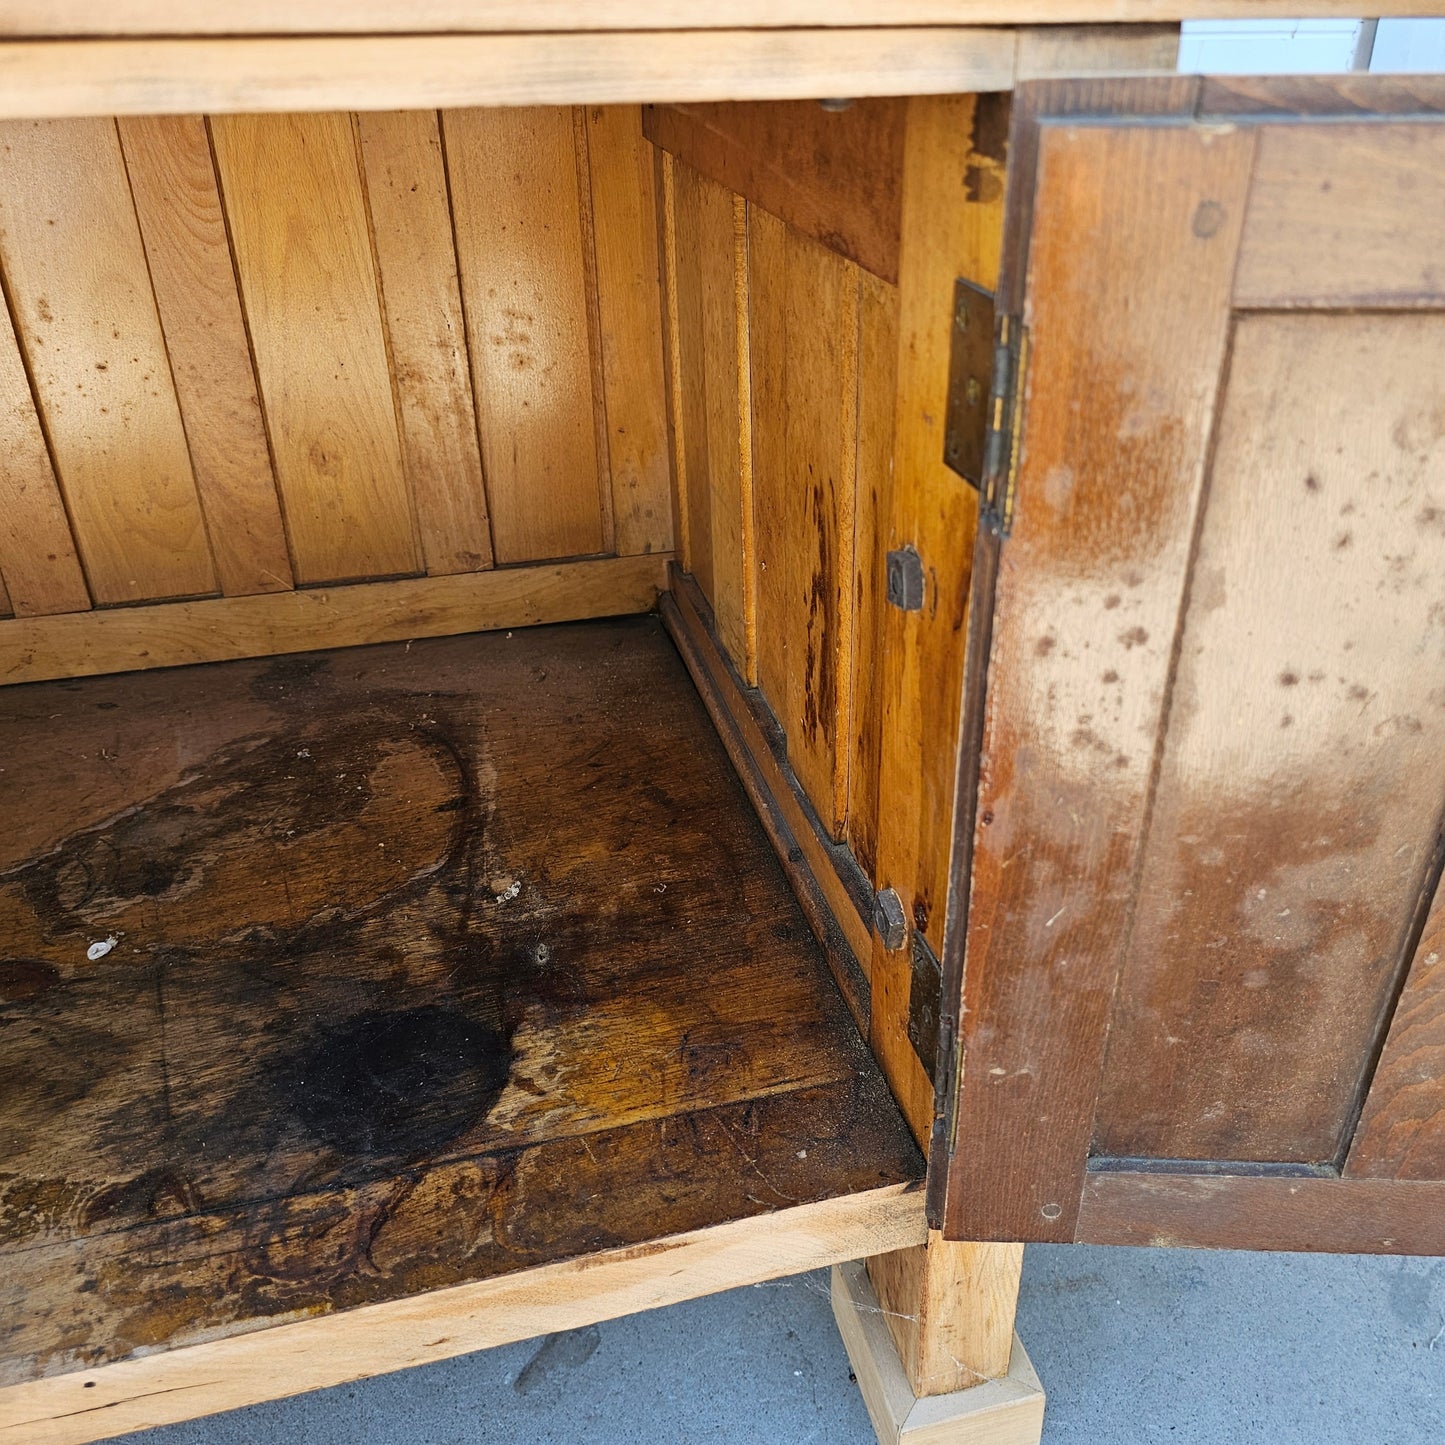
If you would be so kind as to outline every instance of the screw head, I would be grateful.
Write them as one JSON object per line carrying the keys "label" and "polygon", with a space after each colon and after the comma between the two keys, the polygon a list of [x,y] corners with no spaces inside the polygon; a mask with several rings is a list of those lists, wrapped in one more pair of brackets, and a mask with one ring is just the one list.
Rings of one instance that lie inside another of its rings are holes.
{"label": "screw head", "polygon": [[876,896],[873,923],[887,951],[898,951],[904,947],[907,936],[907,924],[902,902],[897,892],[890,887],[880,890]]}

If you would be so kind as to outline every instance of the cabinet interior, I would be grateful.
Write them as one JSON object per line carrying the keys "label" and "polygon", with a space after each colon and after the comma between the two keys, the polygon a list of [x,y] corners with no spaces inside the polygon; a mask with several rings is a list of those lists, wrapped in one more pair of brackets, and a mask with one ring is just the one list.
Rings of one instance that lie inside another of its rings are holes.
{"label": "cabinet interior", "polygon": [[[943,459],[897,424],[919,370],[946,379],[947,313],[920,321],[906,278],[957,270],[930,229],[907,230],[904,194],[911,101],[882,99],[830,111],[815,103],[74,119],[0,122],[0,259],[6,522],[0,537],[0,803],[13,825],[0,852],[4,1179],[0,1181],[4,1383],[20,1386],[168,1348],[387,1301],[829,1200],[892,1201],[918,1216],[932,1096],[904,976],[880,974],[870,932],[887,770],[882,552],[910,510],[951,531],[942,666],[960,675],[973,493],[950,473],[945,502],[926,500]],[[947,837],[957,717],[944,708],[924,782],[935,819],[911,819],[920,883],[907,899],[920,938],[941,938],[947,860],[918,843]],[[960,97],[922,104],[928,135],[955,127],[979,154],[961,205],[1001,213],[1005,101]],[[973,246],[996,267],[996,234]]]}

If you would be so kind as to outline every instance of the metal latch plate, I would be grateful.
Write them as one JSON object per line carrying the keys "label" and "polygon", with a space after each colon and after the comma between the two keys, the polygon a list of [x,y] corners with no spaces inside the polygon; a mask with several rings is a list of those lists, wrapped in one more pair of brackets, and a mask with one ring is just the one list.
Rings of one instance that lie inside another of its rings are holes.
{"label": "metal latch plate", "polygon": [[913,934],[909,998],[908,1037],[929,1079],[936,1082],[938,1062],[939,1033],[942,998],[942,976],[940,963],[919,931]]}
{"label": "metal latch plate", "polygon": [[995,307],[993,295],[960,278],[955,283],[945,434],[944,460],[949,467],[976,487],[981,488],[984,473],[990,398],[993,385],[995,362]]}

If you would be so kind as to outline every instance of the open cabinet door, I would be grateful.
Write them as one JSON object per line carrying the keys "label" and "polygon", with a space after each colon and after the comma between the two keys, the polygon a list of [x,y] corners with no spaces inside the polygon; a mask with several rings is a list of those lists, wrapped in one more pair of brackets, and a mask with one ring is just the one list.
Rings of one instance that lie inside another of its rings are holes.
{"label": "open cabinet door", "polygon": [[1349,78],[1228,82],[1191,79],[1021,87],[1013,115],[1008,237],[998,304],[1018,345],[1012,418],[1004,394],[975,572],[972,659],[947,989],[959,1028],[943,1226],[947,1237],[1445,1253],[1445,895],[1441,888],[1445,753],[1445,85]]}

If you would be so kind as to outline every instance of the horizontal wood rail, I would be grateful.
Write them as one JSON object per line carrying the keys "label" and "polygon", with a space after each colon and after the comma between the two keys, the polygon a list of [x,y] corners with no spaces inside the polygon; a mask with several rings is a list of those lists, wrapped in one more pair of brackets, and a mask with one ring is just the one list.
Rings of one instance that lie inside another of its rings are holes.
{"label": "horizontal wood rail", "polygon": [[1239,1248],[1357,1253],[1445,1255],[1445,1182],[1249,1174],[1175,1174],[1110,1170],[1090,1173],[1086,1179],[1075,1238],[1080,1243],[1216,1248]]}
{"label": "horizontal wood rail", "polygon": [[[595,30],[687,30],[719,25],[766,28],[818,26],[1005,24],[1172,21],[1190,18],[1294,17],[1301,10],[1297,0],[735,0],[717,7],[699,7],[694,0],[412,0],[254,0],[243,8],[224,0],[9,0],[0,21],[0,35],[94,35],[263,34]],[[1359,0],[1310,0],[1310,15],[1357,17]],[[1439,0],[1392,0],[1392,15],[1435,14]]]}
{"label": "horizontal wood rail", "polygon": [[1015,66],[1015,34],[1003,29],[940,29],[925,31],[891,28],[858,30],[714,31],[483,35],[31,41],[0,42],[0,113],[9,118],[112,114],[255,112],[569,104],[911,94],[1012,88]]}
{"label": "horizontal wood rail", "polygon": [[564,562],[456,574],[0,620],[0,685],[270,655],[651,611],[665,578],[670,554],[658,554]]}
{"label": "horizontal wood rail", "polygon": [[922,1243],[926,1237],[921,1187],[892,1186],[772,1213],[397,1301],[280,1325],[248,1334],[10,1387],[0,1392],[0,1441],[28,1445],[73,1445],[363,1378],[852,1259]]}
{"label": "horizontal wood rail", "polygon": [[[392,24],[381,23],[376,5],[351,7],[338,21],[329,5],[262,6],[258,14],[218,19],[209,6],[170,22],[163,33],[145,38],[146,17],[166,7],[135,4],[103,20],[45,19],[55,5],[33,5],[19,18],[10,6],[0,24],[0,117],[22,119],[67,116],[427,108],[919,95],[1012,90],[1017,78],[1173,68],[1178,26],[1167,24],[1068,26],[1033,29],[976,24],[982,6],[935,0],[919,5],[784,5],[770,9],[749,0],[729,22],[761,28],[680,29],[683,6],[663,4],[660,18],[642,6],[552,5],[553,23],[529,6],[391,6]],[[498,33],[420,33],[440,29],[475,30],[460,13],[469,9]],[[950,10],[975,24],[917,25],[920,16],[936,20]],[[411,33],[273,33],[395,29],[400,14]],[[993,17],[1011,25],[1023,17],[996,3]],[[197,33],[242,26],[248,35]],[[648,29],[619,29],[621,16]],[[361,13],[373,18],[371,27],[352,22]],[[529,33],[515,33],[524,14]]]}

